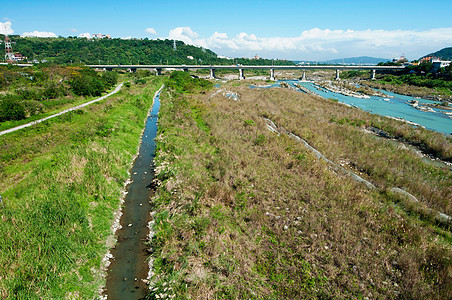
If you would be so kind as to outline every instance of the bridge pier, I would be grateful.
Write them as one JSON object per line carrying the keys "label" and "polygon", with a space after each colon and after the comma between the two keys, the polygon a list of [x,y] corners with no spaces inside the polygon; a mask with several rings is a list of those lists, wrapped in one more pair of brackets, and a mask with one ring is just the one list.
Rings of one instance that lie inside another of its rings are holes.
{"label": "bridge pier", "polygon": [[306,81],[306,71],[303,70],[302,79],[302,81]]}
{"label": "bridge pier", "polygon": [[137,70],[137,68],[128,68],[127,71],[131,73],[135,73]]}
{"label": "bridge pier", "polygon": [[210,69],[210,78],[213,79],[215,78],[215,69]]}
{"label": "bridge pier", "polygon": [[244,69],[239,69],[239,79],[241,80],[245,79],[244,73]]}
{"label": "bridge pier", "polygon": [[189,69],[188,68],[184,68],[183,71],[185,72],[189,72]]}
{"label": "bridge pier", "polygon": [[105,71],[113,71],[113,68],[104,68]]}
{"label": "bridge pier", "polygon": [[270,69],[270,80],[275,80],[275,70],[274,69]]}
{"label": "bridge pier", "polygon": [[161,68],[157,68],[156,71],[156,72],[158,76],[162,75],[162,69]]}
{"label": "bridge pier", "polygon": [[372,70],[371,71],[371,80],[376,80],[376,70],[374,69]]}
{"label": "bridge pier", "polygon": [[336,72],[336,76],[335,80],[340,80],[340,75],[339,77],[340,72],[337,68]]}

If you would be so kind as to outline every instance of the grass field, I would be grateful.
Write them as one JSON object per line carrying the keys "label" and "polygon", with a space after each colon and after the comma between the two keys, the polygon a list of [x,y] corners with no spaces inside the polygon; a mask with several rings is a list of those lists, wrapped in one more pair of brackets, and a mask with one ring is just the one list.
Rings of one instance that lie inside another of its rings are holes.
{"label": "grass field", "polygon": [[106,241],[111,234],[112,215],[119,207],[121,195],[133,157],[136,153],[147,112],[152,103],[153,94],[161,85],[161,79],[155,78],[151,80],[142,80],[140,84],[133,84],[107,99],[28,128],[0,137],[0,192],[4,202],[0,209],[0,298],[23,299],[56,299],[69,298],[94,299],[105,279],[101,276],[101,261],[107,250]]}
{"label": "grass field", "polygon": [[[452,174],[448,168],[429,163],[402,144],[378,137],[365,130],[372,125],[449,161],[452,157],[452,141],[443,135],[348,107],[334,101],[307,95],[288,89],[249,89],[247,81],[232,81],[215,88],[207,81],[191,78],[182,71],[164,80],[168,88],[162,91],[156,159],[156,195],[153,200],[155,235],[151,243],[155,276],[151,284],[151,298],[279,299],[330,298],[385,299],[389,298],[452,299],[452,238],[450,224],[437,224],[432,211],[452,215]],[[4,201],[0,211],[0,298],[89,299],[96,298],[104,281],[101,270],[115,212],[119,206],[122,191],[154,93],[163,83],[162,77],[145,77],[143,72],[117,94],[103,101],[26,129],[0,137],[0,193]],[[333,162],[359,175],[377,187],[373,190],[337,171],[287,134],[268,131],[266,119],[273,121],[281,132],[290,132],[305,140]],[[415,204],[390,191],[394,187],[404,189],[420,201]],[[237,102],[227,95],[231,93],[238,96]]]}
{"label": "grass field", "polygon": [[[451,242],[450,225],[439,225],[421,208],[428,208],[451,214],[452,176],[450,170],[427,163],[408,149],[365,132],[364,127],[373,126],[399,133],[407,137],[441,149],[443,156],[450,157],[451,141],[443,136],[345,106],[335,102],[285,89],[250,90],[245,83],[234,81],[217,88],[191,93],[169,90],[162,94],[156,162],[159,183],[155,200],[155,235],[153,241],[155,274],[152,295],[164,298],[175,294],[177,298],[255,299],[334,298],[387,298],[446,299],[452,297]],[[378,189],[372,190],[346,176],[337,173],[298,142],[284,134],[278,135],[268,130],[264,118],[270,119],[276,124],[301,137],[331,160],[372,182]],[[399,187],[416,196],[421,202],[413,208],[400,197],[389,192],[390,187]],[[232,91],[239,95],[239,100],[235,101],[225,96]]]}

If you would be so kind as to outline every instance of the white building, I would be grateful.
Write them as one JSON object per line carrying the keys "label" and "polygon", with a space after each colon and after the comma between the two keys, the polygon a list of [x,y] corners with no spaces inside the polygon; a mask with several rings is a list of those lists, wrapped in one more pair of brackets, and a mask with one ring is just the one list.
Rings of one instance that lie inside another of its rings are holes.
{"label": "white building", "polygon": [[433,67],[433,71],[435,72],[439,70],[440,68],[444,68],[448,67],[451,63],[451,61],[436,60],[432,60]]}

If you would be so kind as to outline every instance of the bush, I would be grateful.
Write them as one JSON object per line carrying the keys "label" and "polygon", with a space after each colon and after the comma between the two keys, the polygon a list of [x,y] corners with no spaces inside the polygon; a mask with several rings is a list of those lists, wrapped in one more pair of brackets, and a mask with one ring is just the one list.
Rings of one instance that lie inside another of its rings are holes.
{"label": "bush", "polygon": [[91,76],[83,74],[74,77],[70,83],[72,91],[77,95],[82,96],[100,96],[105,90],[105,86],[104,81],[100,78],[96,76]]}
{"label": "bush", "polygon": [[65,95],[66,93],[66,91],[64,87],[53,82],[50,82],[45,88],[45,89],[43,93],[43,97],[46,99],[55,99]]}
{"label": "bush", "polygon": [[211,88],[214,85],[209,81],[204,79],[196,78],[192,78],[189,73],[181,71],[175,71],[171,73],[170,78],[166,83],[167,87],[175,90],[181,92],[185,91],[186,92],[192,92]]}
{"label": "bush", "polygon": [[113,86],[117,83],[118,75],[116,72],[112,71],[108,71],[103,74],[103,79],[109,87]]}
{"label": "bush", "polygon": [[33,89],[30,89],[27,88],[23,89],[17,89],[16,91],[18,96],[25,100],[37,100],[41,97],[37,91]]}
{"label": "bush", "polygon": [[0,106],[0,121],[18,120],[25,119],[26,116],[25,109],[22,103],[21,103],[15,99],[11,98],[5,98],[1,101]]}
{"label": "bush", "polygon": [[31,116],[36,115],[43,112],[44,108],[43,110],[44,106],[39,101],[33,100],[26,100],[22,102],[25,111],[28,116]]}

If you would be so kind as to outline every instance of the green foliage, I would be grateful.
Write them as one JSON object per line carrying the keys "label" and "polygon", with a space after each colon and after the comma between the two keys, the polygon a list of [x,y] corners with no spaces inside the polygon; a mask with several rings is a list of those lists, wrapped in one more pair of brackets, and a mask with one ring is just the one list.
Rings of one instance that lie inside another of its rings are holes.
{"label": "green foliage", "polygon": [[253,120],[244,120],[244,124],[245,128],[247,126],[254,126],[255,124]]}
{"label": "green foliage", "polygon": [[[50,39],[46,38],[10,36],[13,43],[15,43],[14,50],[28,57],[40,61],[45,60],[60,64],[72,64],[76,63],[91,64],[197,64],[209,65],[213,64],[228,65],[232,64],[255,65],[293,65],[293,62],[284,60],[254,59],[243,59],[243,58],[232,60],[220,58],[212,51],[204,48],[188,45],[181,41],[176,41],[177,51],[173,49],[174,40],[154,40],[144,39],[138,40],[108,39],[88,40],[85,38],[64,38],[62,37]],[[187,58],[192,56],[194,59]]]}
{"label": "green foliage", "polygon": [[351,126],[361,127],[365,125],[366,123],[366,121],[359,119],[355,119],[343,118],[338,120],[334,117],[330,119],[330,122],[332,122],[343,125],[346,124],[353,125]]}
{"label": "green foliage", "polygon": [[265,144],[266,140],[266,138],[263,134],[259,134],[253,141],[253,144],[256,145],[261,145]]}
{"label": "green foliage", "polygon": [[43,95],[42,93],[43,98],[48,99],[54,99],[67,95],[67,90],[62,85],[58,85],[58,84],[54,82],[49,82],[51,83],[48,83],[44,90]]}
{"label": "green foliage", "polygon": [[116,72],[112,71],[108,71],[104,73],[102,77],[103,77],[103,79],[109,87],[116,85],[118,78],[118,74]]}
{"label": "green foliage", "polygon": [[94,105],[65,114],[21,131],[4,135],[0,144],[0,166],[2,173],[0,177],[0,190],[4,202],[0,209],[1,218],[0,225],[0,299],[60,299],[69,298],[92,299],[97,298],[99,287],[106,282],[99,274],[102,258],[106,252],[105,242],[110,234],[110,227],[114,218],[113,213],[120,205],[120,192],[138,144],[147,110],[140,110],[131,104],[139,94],[147,108],[152,104],[152,96],[161,83],[156,80],[147,87],[111,97]]}
{"label": "green foliage", "polygon": [[0,101],[0,121],[19,120],[26,118],[25,109],[22,103],[11,97],[7,97]]}
{"label": "green foliage", "polygon": [[368,73],[367,71],[359,70],[349,70],[351,71],[346,71],[342,72],[340,76],[344,79],[347,78],[365,77],[368,77]]}
{"label": "green foliage", "polygon": [[168,88],[174,90],[178,92],[192,92],[205,90],[209,89],[213,87],[213,83],[207,80],[199,78],[192,78],[188,72],[179,71],[175,71],[171,73],[170,77],[167,81],[166,84]]}
{"label": "green foliage", "polygon": [[383,79],[383,81],[394,84],[398,85],[405,84],[422,87],[435,88],[452,89],[452,81],[448,80],[431,78],[431,76],[421,76],[414,74],[406,74],[400,76],[390,75],[386,75]]}
{"label": "green foliage", "polygon": [[72,90],[76,95],[83,96],[99,96],[106,90],[105,83],[98,75],[92,76],[82,74],[76,76],[71,80],[70,85]]}

